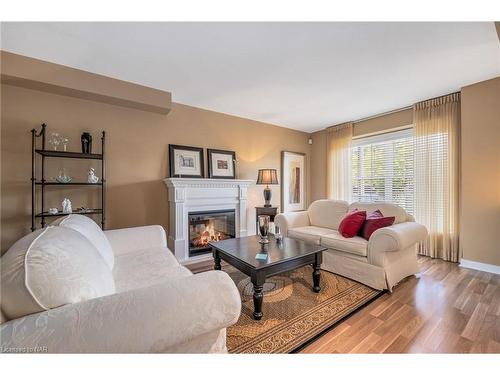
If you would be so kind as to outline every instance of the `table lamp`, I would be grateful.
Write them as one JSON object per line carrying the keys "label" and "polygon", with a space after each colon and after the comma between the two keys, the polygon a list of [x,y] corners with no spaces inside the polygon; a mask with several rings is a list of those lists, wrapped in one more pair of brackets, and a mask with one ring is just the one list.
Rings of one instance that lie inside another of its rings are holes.
{"label": "table lamp", "polygon": [[271,202],[270,204],[272,194],[269,185],[278,184],[277,173],[276,169],[258,169],[258,176],[256,184],[261,185],[267,185],[263,192],[265,201],[264,207],[271,207]]}

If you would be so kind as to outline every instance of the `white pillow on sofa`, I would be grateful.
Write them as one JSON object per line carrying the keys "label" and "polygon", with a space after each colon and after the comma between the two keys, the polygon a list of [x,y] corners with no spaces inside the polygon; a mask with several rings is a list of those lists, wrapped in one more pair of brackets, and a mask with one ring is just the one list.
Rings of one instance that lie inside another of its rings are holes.
{"label": "white pillow on sofa", "polygon": [[72,214],[55,221],[50,225],[56,225],[73,229],[77,231],[88,239],[97,249],[110,269],[112,270],[114,266],[114,254],[111,246],[107,238],[100,227],[99,227],[95,221],[83,215]]}
{"label": "white pillow on sofa", "polygon": [[112,272],[91,242],[78,232],[69,228],[61,227],[49,227],[34,232],[17,241],[1,258],[1,285],[2,291],[1,308],[7,319],[13,319],[68,304],[75,303],[115,293],[115,286]]}

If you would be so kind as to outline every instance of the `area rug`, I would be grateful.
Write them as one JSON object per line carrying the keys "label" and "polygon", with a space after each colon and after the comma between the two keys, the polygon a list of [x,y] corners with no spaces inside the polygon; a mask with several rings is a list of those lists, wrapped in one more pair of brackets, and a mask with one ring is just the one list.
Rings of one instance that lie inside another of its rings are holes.
{"label": "area rug", "polygon": [[290,353],[299,348],[344,318],[382,293],[357,282],[323,270],[321,272],[321,292],[317,294],[312,291],[312,267],[306,266],[268,279],[264,286],[263,318],[259,321],[253,320],[252,316],[253,308],[253,287],[249,277],[227,264],[223,268],[235,282],[242,297],[242,312],[237,323],[227,329],[227,345],[229,353]]}

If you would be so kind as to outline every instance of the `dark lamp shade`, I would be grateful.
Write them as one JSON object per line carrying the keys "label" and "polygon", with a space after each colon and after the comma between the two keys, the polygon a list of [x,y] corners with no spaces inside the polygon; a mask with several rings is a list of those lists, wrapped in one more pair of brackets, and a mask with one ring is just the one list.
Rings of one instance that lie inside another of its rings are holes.
{"label": "dark lamp shade", "polygon": [[278,184],[277,173],[276,169],[259,169],[258,173],[257,184],[262,185]]}

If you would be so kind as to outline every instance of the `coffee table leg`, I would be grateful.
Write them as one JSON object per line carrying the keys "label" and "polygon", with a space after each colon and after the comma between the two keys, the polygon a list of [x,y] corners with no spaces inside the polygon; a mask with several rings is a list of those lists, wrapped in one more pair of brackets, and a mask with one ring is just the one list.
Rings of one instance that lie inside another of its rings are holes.
{"label": "coffee table leg", "polygon": [[320,280],[321,272],[320,274],[321,257],[316,254],[315,261],[313,265],[313,275],[312,273],[313,279],[313,290],[314,292],[319,293],[321,289],[320,286]]}
{"label": "coffee table leg", "polygon": [[261,285],[253,284],[253,295],[254,307],[253,318],[256,320],[261,320],[261,319],[263,315],[262,311],[263,295],[263,285]]}
{"label": "coffee table leg", "polygon": [[213,251],[214,263],[214,270],[221,270],[221,258],[219,256],[218,251],[214,249]]}

